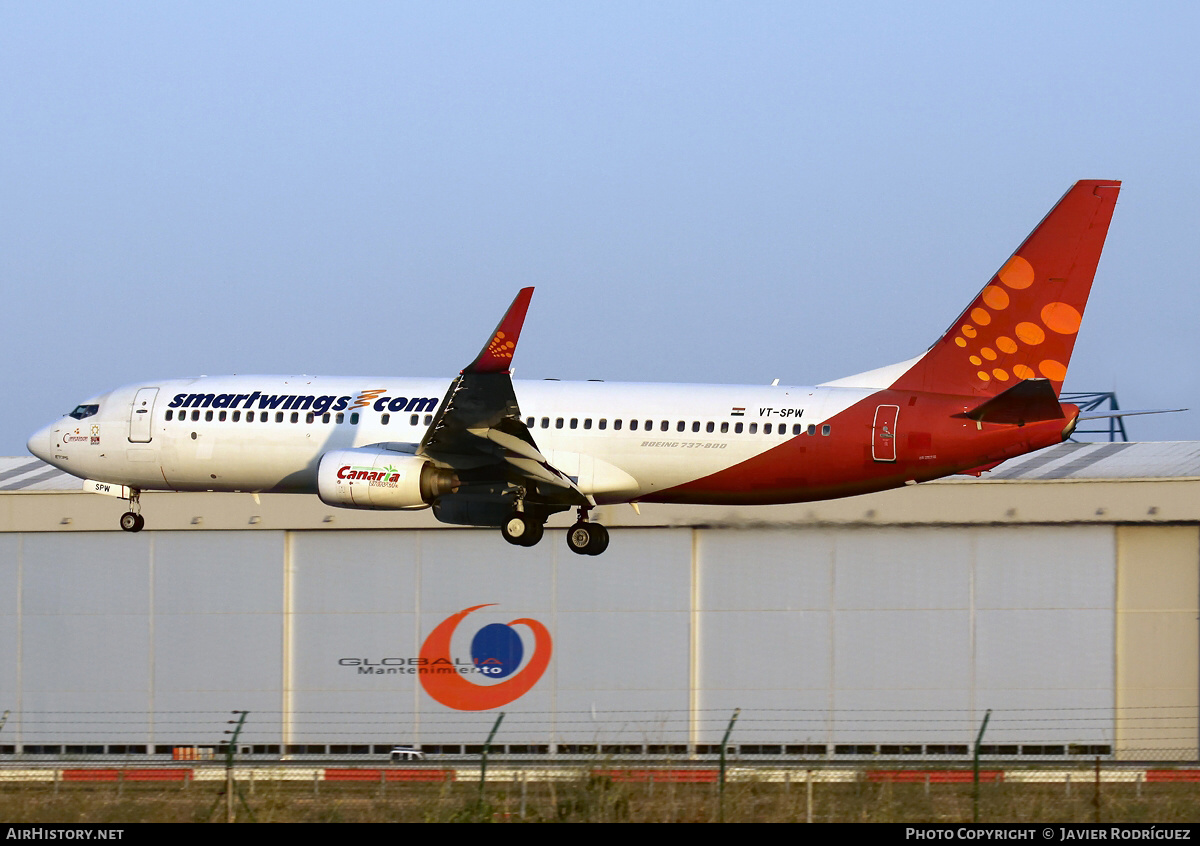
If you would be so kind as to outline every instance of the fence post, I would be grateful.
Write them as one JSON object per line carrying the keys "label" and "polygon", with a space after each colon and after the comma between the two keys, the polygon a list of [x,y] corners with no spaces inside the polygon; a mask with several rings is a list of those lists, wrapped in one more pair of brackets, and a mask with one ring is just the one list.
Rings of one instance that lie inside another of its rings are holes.
{"label": "fence post", "polygon": [[983,721],[974,746],[973,781],[973,822],[978,825],[979,819],[979,759],[982,739],[990,718],[991,710],[987,709]]}
{"label": "fence post", "polygon": [[726,752],[728,740],[740,713],[740,708],[737,708],[733,713],[721,742],[720,752],[719,777],[719,797],[718,818],[720,822],[724,822],[723,813],[723,802],[726,779]]}
{"label": "fence post", "polygon": [[[237,742],[248,712],[244,711],[234,711],[239,717],[233,730],[226,730],[225,734],[232,735],[227,745],[226,756],[226,782],[225,786],[226,794],[226,823],[233,823],[235,818],[234,787],[234,766]],[[234,724],[233,719],[226,724]]]}
{"label": "fence post", "polygon": [[496,721],[484,744],[481,756],[481,768],[478,803],[479,811],[482,812],[484,797],[484,791],[486,779],[487,763],[491,743],[504,717],[504,712],[500,712]]}

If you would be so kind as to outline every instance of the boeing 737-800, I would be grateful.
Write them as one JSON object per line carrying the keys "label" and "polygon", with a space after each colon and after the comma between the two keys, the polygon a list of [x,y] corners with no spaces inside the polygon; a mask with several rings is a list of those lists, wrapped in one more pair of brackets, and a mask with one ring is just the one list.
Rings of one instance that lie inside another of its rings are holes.
{"label": "boeing 737-800", "polygon": [[144,490],[314,493],[331,506],[370,509],[432,508],[442,522],[500,528],[506,541],[529,547],[539,542],[549,515],[577,508],[578,520],[566,535],[573,552],[597,555],[608,546],[608,531],[588,517],[596,505],[619,503],[770,504],[845,497],[988,468],[1012,457],[1065,441],[1079,420],[1079,408],[1058,400],[1121,183],[1095,179],[1074,185],[926,353],[908,361],[813,387],[637,384],[511,380],[509,368],[534,289],[522,289],[479,354],[449,385],[437,379],[236,376],[151,382],[124,387],[80,403],[69,415],[39,430],[27,443],[34,456],[85,480],[85,489],[129,499],[120,528],[138,532],[144,525],[138,496]]}

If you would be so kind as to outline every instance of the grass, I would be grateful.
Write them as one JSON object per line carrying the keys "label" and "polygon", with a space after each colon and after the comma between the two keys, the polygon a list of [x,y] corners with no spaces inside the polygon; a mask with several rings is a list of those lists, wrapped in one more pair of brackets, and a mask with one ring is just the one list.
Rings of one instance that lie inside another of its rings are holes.
{"label": "grass", "polygon": [[[316,791],[312,784],[276,781],[240,785],[246,803],[236,809],[238,822],[567,822],[711,822],[804,822],[808,811],[805,785],[744,781],[728,785],[721,800],[714,784],[620,783],[604,778],[581,778],[569,782],[489,783],[481,805],[477,783],[410,784],[322,783]],[[222,784],[208,782],[181,787],[146,784],[5,784],[0,787],[0,818],[8,822],[64,823],[219,822],[226,818]],[[1094,785],[1073,784],[1069,796],[1063,783],[1000,783],[981,786],[979,819],[984,822],[1030,823],[1081,822],[1193,823],[1200,818],[1200,784],[1156,784],[1106,783],[1097,798]],[[812,819],[820,822],[971,823],[972,793],[970,784],[880,784],[864,782],[813,785]]]}

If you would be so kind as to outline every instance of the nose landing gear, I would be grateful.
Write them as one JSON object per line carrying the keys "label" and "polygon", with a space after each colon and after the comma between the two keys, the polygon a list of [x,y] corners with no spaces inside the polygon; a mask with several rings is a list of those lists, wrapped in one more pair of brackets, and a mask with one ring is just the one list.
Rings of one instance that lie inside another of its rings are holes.
{"label": "nose landing gear", "polygon": [[145,527],[145,520],[140,511],[140,491],[136,489],[131,489],[129,499],[131,510],[121,515],[119,522],[120,528],[125,531],[134,533],[139,532]]}

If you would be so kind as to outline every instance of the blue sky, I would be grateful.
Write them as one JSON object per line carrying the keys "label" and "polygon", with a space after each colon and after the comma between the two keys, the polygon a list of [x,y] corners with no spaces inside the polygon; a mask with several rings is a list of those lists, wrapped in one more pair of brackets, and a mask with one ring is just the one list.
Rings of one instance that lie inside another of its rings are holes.
{"label": "blue sky", "polygon": [[[1116,178],[1125,182],[1067,381],[1067,390],[1117,390],[1124,407],[1200,406],[1200,288],[1194,280],[1200,248],[1200,98],[1194,3],[1009,3],[17,3],[0,3],[0,280],[6,304],[0,454],[23,455],[26,436],[86,397],[132,381],[229,372],[452,376],[472,358],[519,287],[538,287],[515,364],[521,378],[813,384],[914,356],[935,339],[1075,179]],[[1131,435],[1144,440],[1200,438],[1200,412],[1130,420]]]}

